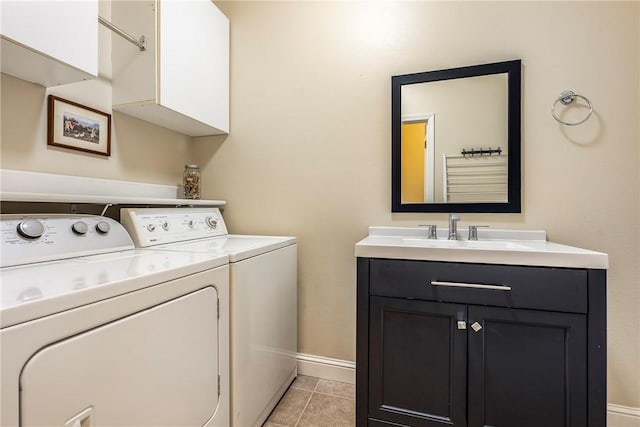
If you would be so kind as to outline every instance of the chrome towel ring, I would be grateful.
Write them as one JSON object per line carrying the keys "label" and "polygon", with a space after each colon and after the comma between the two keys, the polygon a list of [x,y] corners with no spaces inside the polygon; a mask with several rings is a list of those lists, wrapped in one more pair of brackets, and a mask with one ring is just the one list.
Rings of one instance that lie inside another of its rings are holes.
{"label": "chrome towel ring", "polygon": [[[575,92],[569,90],[567,91],[563,91],[560,95],[555,101],[551,109],[551,113],[554,119],[560,123],[569,126],[575,126],[583,123],[590,118],[593,112],[593,108],[591,103],[588,98],[582,95],[574,93]],[[560,119],[556,114],[555,109],[559,102],[563,105],[568,105],[574,102],[576,98],[580,98],[587,103],[589,110],[585,118],[579,121],[573,122],[567,122]]]}

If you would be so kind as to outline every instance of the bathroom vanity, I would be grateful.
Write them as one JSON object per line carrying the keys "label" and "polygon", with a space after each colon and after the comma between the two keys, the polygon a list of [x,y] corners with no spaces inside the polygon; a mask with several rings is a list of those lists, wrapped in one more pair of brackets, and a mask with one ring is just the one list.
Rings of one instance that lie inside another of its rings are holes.
{"label": "bathroom vanity", "polygon": [[478,241],[447,240],[447,230],[439,230],[438,240],[426,239],[424,229],[412,228],[371,227],[369,236],[356,245],[357,267],[357,329],[356,418],[358,426],[444,426],[503,427],[606,426],[606,272],[609,257],[605,254],[547,242],[545,232],[478,230]]}

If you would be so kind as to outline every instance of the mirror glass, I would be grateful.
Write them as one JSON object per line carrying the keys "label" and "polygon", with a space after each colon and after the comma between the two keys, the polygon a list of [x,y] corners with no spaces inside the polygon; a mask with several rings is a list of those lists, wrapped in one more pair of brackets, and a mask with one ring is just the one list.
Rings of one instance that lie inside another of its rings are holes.
{"label": "mirror glass", "polygon": [[520,60],[396,76],[392,77],[392,209],[395,212],[520,212]]}

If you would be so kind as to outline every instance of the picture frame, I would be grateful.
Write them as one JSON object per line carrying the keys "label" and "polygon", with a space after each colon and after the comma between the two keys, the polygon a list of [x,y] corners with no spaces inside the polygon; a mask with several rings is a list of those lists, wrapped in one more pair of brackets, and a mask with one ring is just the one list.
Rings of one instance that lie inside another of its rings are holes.
{"label": "picture frame", "polygon": [[111,141],[111,115],[90,107],[85,106],[75,102],[49,94],[48,99],[47,145],[64,148],[110,157]]}

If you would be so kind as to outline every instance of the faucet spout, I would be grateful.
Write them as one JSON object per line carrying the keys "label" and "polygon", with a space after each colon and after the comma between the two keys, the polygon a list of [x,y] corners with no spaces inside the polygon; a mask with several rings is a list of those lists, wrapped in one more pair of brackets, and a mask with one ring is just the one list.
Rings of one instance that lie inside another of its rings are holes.
{"label": "faucet spout", "polygon": [[448,239],[451,240],[456,240],[458,239],[457,232],[457,223],[460,219],[460,216],[453,213],[449,215],[449,224]]}

